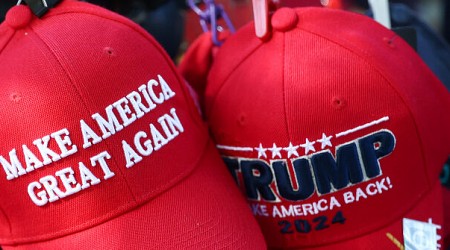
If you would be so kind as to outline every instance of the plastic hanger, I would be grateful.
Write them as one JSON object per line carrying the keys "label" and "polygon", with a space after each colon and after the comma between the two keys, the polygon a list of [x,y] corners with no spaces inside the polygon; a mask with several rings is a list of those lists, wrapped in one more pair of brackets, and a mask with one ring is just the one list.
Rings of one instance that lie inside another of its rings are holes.
{"label": "plastic hanger", "polygon": [[219,33],[221,28],[218,24],[218,21],[221,17],[223,19],[228,27],[228,29],[231,33],[235,33],[235,29],[229,17],[225,11],[222,5],[214,3],[214,0],[202,0],[205,5],[205,9],[203,10],[199,8],[194,0],[186,0],[189,6],[200,18],[200,24],[202,28],[203,32],[211,31],[212,35],[213,43],[217,46],[219,46],[223,43],[219,40],[218,31]]}
{"label": "plastic hanger", "polygon": [[268,1],[270,0],[253,0],[253,11],[255,28],[255,32],[257,37],[262,39],[266,37],[268,37],[267,36],[269,32],[269,25],[268,21],[269,17],[268,5],[269,7]]}
{"label": "plastic hanger", "polygon": [[257,37],[264,40],[265,39],[270,36],[270,29],[269,20],[270,12],[274,10],[278,7],[280,1],[276,0],[252,0],[253,8],[254,23],[255,27],[255,32]]}
{"label": "plastic hanger", "polygon": [[390,13],[389,6],[389,1],[387,0],[368,0],[368,2],[373,12],[374,16],[374,20],[386,27],[386,28],[391,29]]}

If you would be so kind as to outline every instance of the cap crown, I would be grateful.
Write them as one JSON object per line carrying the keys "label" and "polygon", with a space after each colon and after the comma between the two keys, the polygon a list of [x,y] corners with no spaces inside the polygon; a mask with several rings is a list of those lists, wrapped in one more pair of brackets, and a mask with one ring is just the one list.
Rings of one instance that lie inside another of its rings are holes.
{"label": "cap crown", "polygon": [[449,154],[450,134],[450,97],[448,92],[410,47],[397,35],[364,16],[347,12],[317,8],[280,9],[272,18],[272,36],[267,42],[256,39],[252,23],[241,29],[222,46],[209,73],[205,99],[206,115],[218,147],[241,188],[245,192],[271,247],[301,247],[324,245],[351,239],[377,230],[399,220],[417,205],[438,181],[439,172]]}
{"label": "cap crown", "polygon": [[53,238],[81,230],[115,217],[145,202],[163,192],[178,182],[192,171],[207,145],[208,136],[190,95],[170,59],[159,45],[142,29],[127,19],[92,5],[64,0],[57,8],[51,10],[41,19],[34,17],[26,6],[17,6],[8,13],[6,20],[0,27],[0,104],[1,108],[0,135],[0,184],[2,191],[0,195],[0,244],[26,243]]}

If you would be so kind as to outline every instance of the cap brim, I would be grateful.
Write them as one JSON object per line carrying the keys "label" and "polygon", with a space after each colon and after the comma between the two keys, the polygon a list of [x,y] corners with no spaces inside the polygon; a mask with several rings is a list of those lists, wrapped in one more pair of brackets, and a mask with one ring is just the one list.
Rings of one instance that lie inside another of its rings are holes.
{"label": "cap brim", "polygon": [[[427,223],[431,221],[432,223],[441,227],[442,228],[443,220],[443,210],[442,187],[438,180],[433,186],[433,188],[423,197],[420,200],[416,206],[401,218],[399,218],[389,225],[379,229],[369,234],[363,235],[337,243],[314,247],[303,249],[320,250],[330,250],[353,249],[378,250],[379,249],[404,249],[403,230],[403,218],[414,220]],[[436,232],[442,236],[442,229],[441,229]],[[441,239],[438,243],[442,243]]]}
{"label": "cap brim", "polygon": [[195,170],[180,183],[141,206],[120,216],[86,230],[48,241],[16,246],[3,246],[4,250],[11,249],[221,249],[225,248],[234,249],[265,249],[266,247],[261,233],[242,194],[240,193],[212,143],[210,142],[207,149]]}

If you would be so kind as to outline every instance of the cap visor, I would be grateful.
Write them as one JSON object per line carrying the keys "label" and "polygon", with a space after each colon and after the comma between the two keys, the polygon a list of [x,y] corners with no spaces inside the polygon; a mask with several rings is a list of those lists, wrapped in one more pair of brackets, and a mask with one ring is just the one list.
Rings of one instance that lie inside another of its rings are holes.
{"label": "cap visor", "polygon": [[11,249],[206,249],[220,249],[224,248],[237,249],[266,249],[262,234],[243,196],[239,191],[217,152],[212,142],[209,142],[206,151],[194,171],[181,182],[170,189],[141,206],[106,222],[85,230],[59,238],[48,241],[16,246],[2,246],[4,250]]}

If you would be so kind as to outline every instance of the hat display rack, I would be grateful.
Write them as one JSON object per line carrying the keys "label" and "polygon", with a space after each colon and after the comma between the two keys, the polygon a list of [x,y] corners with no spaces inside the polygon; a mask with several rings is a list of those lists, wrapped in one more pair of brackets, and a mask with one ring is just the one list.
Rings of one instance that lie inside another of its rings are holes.
{"label": "hat display rack", "polygon": [[231,33],[235,33],[235,29],[233,25],[231,20],[221,4],[217,4],[214,0],[210,0],[196,1],[200,3],[200,5],[204,5],[204,9],[200,8],[198,4],[193,0],[187,0],[188,6],[199,16],[200,20],[200,24],[203,32],[211,32],[214,45],[219,46],[223,43],[220,41],[218,33],[225,29],[217,23],[221,18],[227,26],[227,28]]}

